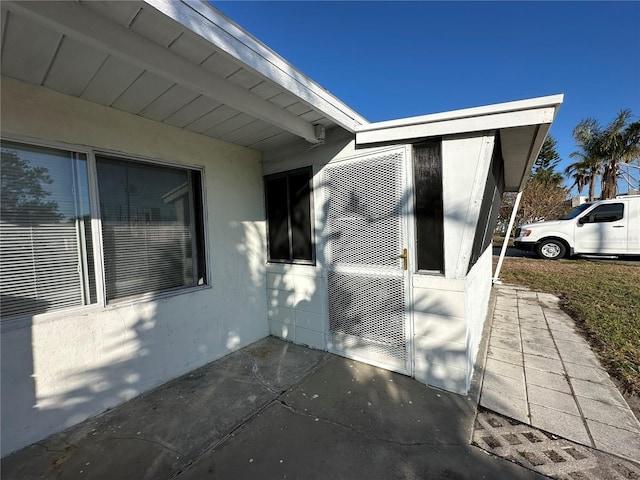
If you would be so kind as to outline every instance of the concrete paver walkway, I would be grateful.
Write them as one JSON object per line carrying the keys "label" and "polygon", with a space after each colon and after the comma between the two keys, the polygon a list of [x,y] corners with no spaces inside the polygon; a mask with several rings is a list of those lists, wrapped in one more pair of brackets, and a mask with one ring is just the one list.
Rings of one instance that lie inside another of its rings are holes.
{"label": "concrete paver walkway", "polygon": [[516,287],[500,286],[497,290],[496,306],[493,314],[480,400],[482,406],[522,422],[587,446],[640,462],[640,424],[584,339],[576,332],[573,320],[559,308],[559,298],[552,295],[539,293]]}

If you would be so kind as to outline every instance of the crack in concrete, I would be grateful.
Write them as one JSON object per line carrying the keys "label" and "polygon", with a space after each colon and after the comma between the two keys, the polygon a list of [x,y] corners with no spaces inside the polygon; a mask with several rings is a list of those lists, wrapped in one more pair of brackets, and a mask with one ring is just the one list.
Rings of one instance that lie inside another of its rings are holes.
{"label": "crack in concrete", "polygon": [[281,395],[287,390],[277,390],[271,387],[264,379],[261,375],[259,369],[257,361],[254,357],[247,353],[244,354],[249,357],[252,363],[252,374],[255,379],[264,387],[272,393],[277,395]]}
{"label": "crack in concrete", "polygon": [[459,442],[452,443],[448,442],[404,442],[396,440],[392,440],[369,435],[350,426],[328,418],[305,412],[300,411],[283,400],[279,398],[270,403],[278,403],[288,410],[295,414],[309,417],[343,428],[368,439],[394,445],[411,447],[416,446],[431,446],[435,445],[446,446],[457,446],[463,444]]}
{"label": "crack in concrete", "polygon": [[177,450],[165,442],[158,440],[154,440],[142,437],[109,437],[109,439],[116,440],[135,440],[155,444],[164,448],[165,449],[175,453],[182,457],[186,455],[185,454]]}

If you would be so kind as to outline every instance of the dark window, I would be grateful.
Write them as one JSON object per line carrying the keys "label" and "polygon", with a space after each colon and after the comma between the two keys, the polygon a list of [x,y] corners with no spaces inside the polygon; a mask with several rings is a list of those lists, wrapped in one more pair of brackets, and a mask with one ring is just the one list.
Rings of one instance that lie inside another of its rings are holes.
{"label": "dark window", "polygon": [[436,141],[415,145],[414,150],[414,164],[415,186],[417,260],[418,270],[438,271],[444,272],[443,223],[443,198],[442,175],[441,142]]}
{"label": "dark window", "polygon": [[583,218],[581,223],[599,223],[612,222],[620,220],[623,218],[624,210],[624,205],[621,203],[616,203],[614,204],[607,204],[598,206],[590,212]]}
{"label": "dark window", "polygon": [[495,145],[491,164],[483,195],[482,202],[477,223],[469,266],[470,271],[482,254],[484,253],[491,243],[494,230],[496,226],[502,195],[504,191],[504,163],[501,154],[501,146],[498,138]]}
{"label": "dark window", "polygon": [[314,263],[314,247],[312,238],[311,201],[311,168],[292,171],[265,177],[266,204],[268,235],[268,251],[269,261],[275,262],[304,263]]}

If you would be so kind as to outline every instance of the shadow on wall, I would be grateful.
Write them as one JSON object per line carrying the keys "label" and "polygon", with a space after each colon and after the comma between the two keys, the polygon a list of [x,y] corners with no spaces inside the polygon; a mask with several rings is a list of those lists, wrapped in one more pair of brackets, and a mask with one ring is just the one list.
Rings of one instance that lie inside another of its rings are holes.
{"label": "shadow on wall", "polygon": [[[248,343],[268,335],[267,323],[261,331],[255,328],[260,319],[237,320],[237,311],[264,311],[265,292],[264,267],[263,220],[238,220],[231,222],[223,238],[235,240],[222,250],[232,253],[223,261],[219,258],[211,262],[216,272],[210,288],[159,298],[145,302],[125,302],[102,310],[95,307],[51,314],[47,317],[36,319],[32,317],[2,322],[1,349],[1,434],[2,456],[100,413],[191,370],[216,359]],[[47,305],[37,305],[34,311],[43,311]],[[241,291],[232,287],[239,284],[244,285]],[[226,277],[227,283],[219,282]]]}
{"label": "shadow on wall", "polygon": [[[419,349],[415,364],[416,376],[442,388],[458,388],[459,383],[452,382],[448,367],[454,366],[466,372],[466,335],[462,332],[463,343],[452,342],[449,334],[443,334],[442,322],[455,322],[451,307],[434,291],[427,300],[429,318],[437,317],[439,325],[428,321],[424,325],[415,320],[416,336],[409,342],[406,333],[410,318],[406,314],[411,307],[407,304],[412,286],[404,284],[404,275],[396,270],[402,261],[397,257],[408,243],[397,235],[402,227],[403,213],[412,210],[413,195],[403,187],[400,193],[392,191],[393,201],[379,197],[377,189],[351,178],[337,183],[326,177],[319,184],[325,192],[325,202],[320,206],[323,218],[330,223],[318,228],[319,244],[325,246],[325,251],[318,254],[327,268],[329,330],[326,335],[333,346],[333,350],[355,356],[364,356],[395,370],[410,372],[413,352],[408,348]],[[466,223],[466,212],[449,210],[444,217],[445,224]]]}

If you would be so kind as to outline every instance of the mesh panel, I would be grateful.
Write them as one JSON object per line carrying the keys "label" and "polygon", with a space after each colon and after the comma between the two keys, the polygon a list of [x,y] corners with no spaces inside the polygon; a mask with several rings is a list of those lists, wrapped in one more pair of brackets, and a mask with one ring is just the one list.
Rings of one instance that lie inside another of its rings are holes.
{"label": "mesh panel", "polygon": [[360,355],[365,355],[374,360],[404,369],[406,362],[406,348],[404,318],[404,287],[402,278],[392,277],[377,277],[328,272],[330,329],[334,348],[344,352],[356,352]]}
{"label": "mesh panel", "polygon": [[328,189],[327,241],[329,317],[331,342],[335,351],[398,370],[407,370],[407,346],[405,328],[405,291],[402,261],[397,258],[404,248],[403,221],[403,153],[394,153],[360,160],[352,163],[338,163],[325,169],[325,184]]}
{"label": "mesh panel", "polygon": [[401,224],[403,183],[402,174],[402,155],[397,153],[354,163],[329,167],[326,172],[325,182],[329,190],[330,199],[328,213],[328,260],[331,265],[376,265],[394,268],[401,265],[395,257],[404,249]]}

